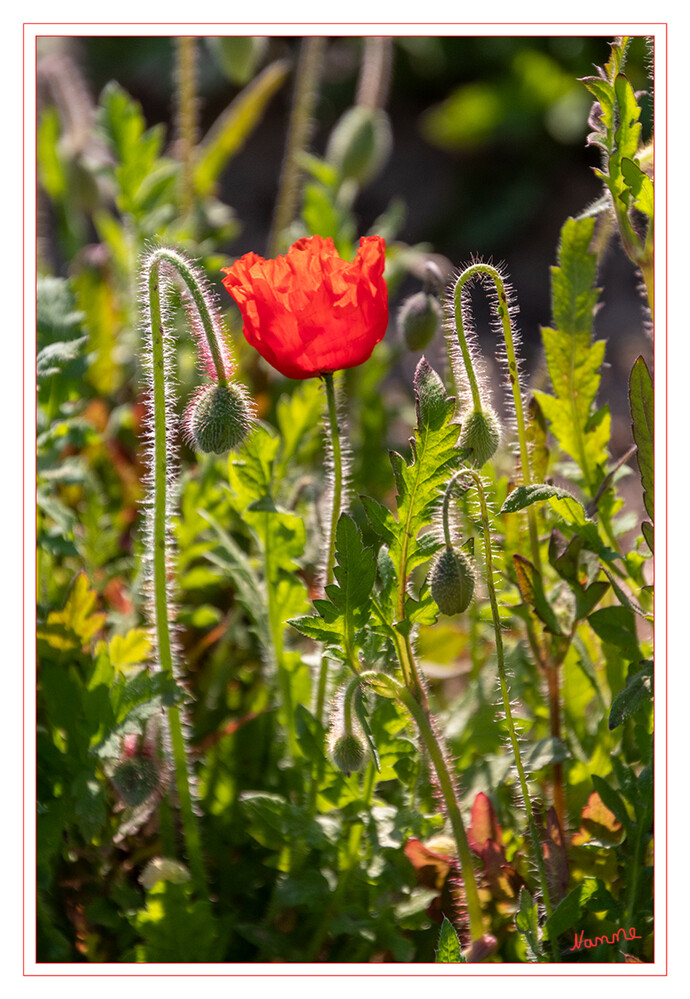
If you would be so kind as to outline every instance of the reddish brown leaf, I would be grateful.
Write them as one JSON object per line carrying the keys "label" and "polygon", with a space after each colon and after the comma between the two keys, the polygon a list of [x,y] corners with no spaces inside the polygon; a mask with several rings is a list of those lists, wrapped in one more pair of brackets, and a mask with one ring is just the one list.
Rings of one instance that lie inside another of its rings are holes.
{"label": "reddish brown leaf", "polygon": [[496,820],[494,809],[489,798],[482,791],[476,795],[471,812],[471,820],[468,830],[468,838],[470,846],[474,851],[480,854],[486,842],[492,840],[500,844],[502,840],[502,831]]}

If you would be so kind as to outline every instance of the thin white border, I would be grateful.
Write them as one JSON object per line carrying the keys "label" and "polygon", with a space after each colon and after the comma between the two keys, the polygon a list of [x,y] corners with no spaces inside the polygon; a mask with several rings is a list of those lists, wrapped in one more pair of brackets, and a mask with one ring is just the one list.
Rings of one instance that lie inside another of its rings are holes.
{"label": "thin white border", "polygon": [[[38,35],[142,35],[161,36],[182,34],[341,35],[383,34],[388,35],[593,35],[611,37],[617,34],[654,35],[656,39],[656,121],[657,275],[656,298],[657,332],[655,381],[657,442],[656,465],[656,525],[659,542],[666,538],[665,505],[665,405],[666,301],[665,295],[666,249],[666,51],[665,25],[657,23],[583,23],[561,24],[553,22],[509,23],[406,23],[378,22],[312,22],[162,23],[26,22],[24,31],[25,169],[24,249],[25,375],[24,417],[26,430],[25,505],[24,513],[28,550],[25,554],[25,759],[26,789],[25,810],[25,972],[26,976],[73,977],[158,977],[162,975],[223,978],[241,975],[280,977],[284,984],[296,977],[396,977],[396,991],[404,978],[413,982],[417,977],[559,977],[558,990],[568,978],[623,976],[636,978],[657,977],[666,973],[666,829],[665,770],[657,760],[656,809],[656,925],[657,959],[653,965],[563,965],[563,972],[554,972],[549,966],[473,965],[470,971],[435,965],[269,965],[226,965],[221,973],[218,965],[122,965],[38,964],[33,961],[35,938],[35,874],[33,870],[35,831],[33,776],[35,769],[34,722],[35,621],[32,608],[36,591],[35,564],[31,527],[35,515],[33,466],[31,448],[35,416],[34,397],[35,345],[29,331],[35,328],[35,202],[32,195],[35,188],[35,40]],[[660,543],[656,555],[657,631],[655,643],[660,681],[664,677],[666,660],[665,587],[666,559]],[[662,752],[666,735],[666,686],[658,682],[656,692],[657,748]]]}

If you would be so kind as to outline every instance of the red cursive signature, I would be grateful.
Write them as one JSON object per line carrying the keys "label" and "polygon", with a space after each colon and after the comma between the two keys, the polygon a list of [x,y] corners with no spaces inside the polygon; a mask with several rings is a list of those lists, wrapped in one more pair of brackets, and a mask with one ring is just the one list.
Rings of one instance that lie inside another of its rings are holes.
{"label": "red cursive signature", "polygon": [[636,940],[642,940],[641,936],[636,935],[635,927],[631,927],[627,934],[625,929],[621,927],[609,938],[607,935],[597,936],[593,939],[584,937],[584,930],[579,936],[575,933],[575,942],[569,951],[575,951],[581,948],[590,949],[605,943],[610,945],[619,943],[621,937],[627,941]]}

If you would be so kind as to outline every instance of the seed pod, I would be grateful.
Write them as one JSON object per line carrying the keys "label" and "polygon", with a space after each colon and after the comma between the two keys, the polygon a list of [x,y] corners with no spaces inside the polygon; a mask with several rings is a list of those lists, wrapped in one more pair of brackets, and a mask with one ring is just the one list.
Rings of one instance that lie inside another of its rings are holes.
{"label": "seed pod", "polygon": [[442,307],[437,297],[425,291],[420,291],[406,299],[401,305],[397,315],[397,327],[403,334],[407,345],[410,350],[422,350],[430,343],[440,327],[442,319]]}
{"label": "seed pod", "polygon": [[470,603],[474,588],[474,574],[469,562],[462,552],[458,552],[447,546],[432,569],[430,584],[431,593],[441,612],[448,615],[452,615],[465,612]]}
{"label": "seed pod", "polygon": [[244,440],[251,429],[252,419],[248,402],[243,389],[237,384],[231,383],[225,385],[211,384],[204,387],[193,400],[186,415],[187,433],[191,444],[200,452],[221,454],[227,451],[236,449]]}
{"label": "seed pod", "polygon": [[358,736],[351,734],[345,734],[338,737],[332,745],[332,756],[335,766],[347,775],[354,771],[360,771],[366,757],[366,750],[362,741]]}
{"label": "seed pod", "polygon": [[480,468],[492,457],[497,449],[500,439],[500,427],[496,415],[492,409],[488,407],[481,410],[474,410],[463,422],[459,442],[460,448],[466,448],[471,450],[471,461],[475,467]]}
{"label": "seed pod", "polygon": [[150,758],[141,756],[133,757],[128,758],[117,767],[112,776],[112,783],[125,804],[134,807],[144,804],[157,789],[159,782],[158,774],[155,764]]}
{"label": "seed pod", "polygon": [[340,119],[331,134],[327,147],[326,160],[337,167],[343,179],[353,179],[360,184],[367,182],[378,173],[390,155],[392,144],[391,130],[388,117],[384,111],[357,105],[347,110]]}

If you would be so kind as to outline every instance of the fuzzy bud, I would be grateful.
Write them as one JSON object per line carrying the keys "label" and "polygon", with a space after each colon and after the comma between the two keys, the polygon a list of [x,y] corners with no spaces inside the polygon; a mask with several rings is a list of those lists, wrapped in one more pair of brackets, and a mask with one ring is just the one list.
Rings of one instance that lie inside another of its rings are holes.
{"label": "fuzzy bud", "polygon": [[448,615],[463,613],[469,605],[474,591],[474,574],[469,562],[462,552],[457,552],[452,548],[446,547],[432,570],[430,584],[431,593],[441,612]]}
{"label": "fuzzy bud", "polygon": [[112,782],[116,790],[123,801],[128,806],[137,807],[144,804],[158,788],[159,782],[158,772],[153,760],[145,756],[130,756],[117,766],[111,778]]}
{"label": "fuzzy bud", "polygon": [[347,110],[337,123],[330,137],[326,155],[327,161],[337,167],[342,178],[355,180],[360,184],[365,183],[378,173],[388,158],[392,147],[391,129],[387,115],[384,111],[357,105]]}
{"label": "fuzzy bud", "polygon": [[484,409],[472,411],[463,422],[459,442],[460,449],[470,449],[472,464],[479,469],[493,456],[497,449],[500,439],[500,428],[498,420],[493,410],[488,407]]}
{"label": "fuzzy bud", "polygon": [[246,438],[251,428],[252,420],[250,408],[244,390],[234,382],[229,384],[213,384],[205,386],[192,401],[186,415],[187,434],[191,444],[200,452],[221,454],[237,448]]}
{"label": "fuzzy bud", "polygon": [[338,737],[332,745],[332,758],[336,767],[347,775],[354,771],[358,771],[362,768],[366,755],[366,749],[361,739],[353,734],[345,734]]}
{"label": "fuzzy bud", "polygon": [[442,307],[437,297],[425,291],[420,291],[405,300],[400,307],[397,316],[397,324],[403,335],[408,348],[412,350],[421,350],[428,346],[439,329],[442,321]]}

